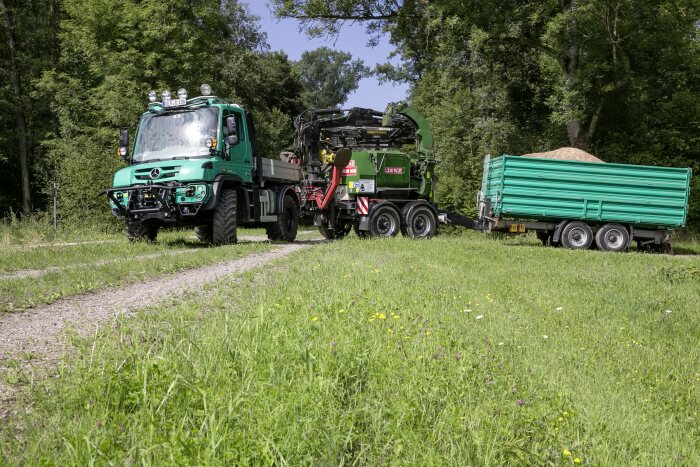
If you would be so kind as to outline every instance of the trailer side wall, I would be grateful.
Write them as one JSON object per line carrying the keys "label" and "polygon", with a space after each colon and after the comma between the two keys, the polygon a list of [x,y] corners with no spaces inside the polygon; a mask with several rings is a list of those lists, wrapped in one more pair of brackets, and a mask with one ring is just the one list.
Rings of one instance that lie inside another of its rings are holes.
{"label": "trailer side wall", "polygon": [[652,228],[671,228],[684,226],[687,218],[689,189],[691,174],[691,169],[531,158],[505,155],[491,160],[484,167],[485,172],[483,192],[485,197],[490,199],[494,216],[544,220],[570,219],[604,223],[617,222]]}

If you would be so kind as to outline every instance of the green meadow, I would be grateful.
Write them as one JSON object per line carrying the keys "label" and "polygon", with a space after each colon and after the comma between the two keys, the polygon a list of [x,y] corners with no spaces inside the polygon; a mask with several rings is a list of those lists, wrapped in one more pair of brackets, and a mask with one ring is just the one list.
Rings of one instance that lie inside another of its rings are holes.
{"label": "green meadow", "polygon": [[205,298],[194,295],[141,312],[137,318],[122,319],[92,339],[72,337],[70,352],[52,377],[35,375],[18,361],[3,382],[20,389],[16,403],[24,407],[0,428],[0,463],[26,464],[205,465],[503,465],[697,465],[700,461],[700,259],[628,252],[621,254],[544,248],[527,238],[491,239],[479,235],[443,236],[430,241],[349,239],[315,246],[246,276],[244,281],[220,280]]}

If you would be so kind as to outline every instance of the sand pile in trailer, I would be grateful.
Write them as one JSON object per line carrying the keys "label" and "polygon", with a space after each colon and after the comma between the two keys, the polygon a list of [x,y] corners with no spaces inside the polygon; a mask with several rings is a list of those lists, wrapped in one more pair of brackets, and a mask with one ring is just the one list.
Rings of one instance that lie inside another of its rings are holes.
{"label": "sand pile in trailer", "polygon": [[583,150],[571,147],[564,147],[548,152],[527,154],[523,155],[524,157],[541,158],[549,159],[568,160],[604,163],[604,161]]}

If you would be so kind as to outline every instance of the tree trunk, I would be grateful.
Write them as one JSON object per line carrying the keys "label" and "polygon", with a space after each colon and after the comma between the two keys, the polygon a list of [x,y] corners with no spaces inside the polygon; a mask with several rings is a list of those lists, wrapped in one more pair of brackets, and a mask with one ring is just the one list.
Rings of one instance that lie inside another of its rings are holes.
{"label": "tree trunk", "polygon": [[[566,30],[569,46],[564,55],[560,60],[564,85],[567,92],[572,90],[575,86],[573,82],[576,78],[579,67],[580,50],[578,32],[578,24],[575,16],[577,5],[577,0],[570,0],[568,3],[563,0],[561,2],[562,11],[568,15],[566,26]],[[582,133],[582,123],[578,118],[574,117],[576,110],[567,102],[565,110],[570,116],[567,126],[567,135],[571,146],[586,150],[587,148],[587,138]]]}
{"label": "tree trunk", "polygon": [[12,15],[5,5],[4,0],[0,0],[0,9],[1,19],[6,32],[6,36],[10,60],[10,66],[11,82],[15,105],[15,114],[17,131],[17,135],[19,146],[19,162],[21,174],[22,200],[22,205],[24,214],[28,214],[31,209],[31,193],[28,162],[28,149],[26,116],[24,104],[21,91],[21,83],[19,65],[17,59],[17,54],[13,20]]}

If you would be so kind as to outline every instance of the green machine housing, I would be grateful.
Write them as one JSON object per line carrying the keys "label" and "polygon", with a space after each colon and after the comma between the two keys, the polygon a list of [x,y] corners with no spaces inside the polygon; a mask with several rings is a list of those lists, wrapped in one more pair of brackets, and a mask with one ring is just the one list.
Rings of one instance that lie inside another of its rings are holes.
{"label": "green machine housing", "polygon": [[[433,203],[435,182],[434,172],[436,163],[433,153],[433,139],[429,124],[421,113],[411,106],[404,103],[390,104],[384,112],[358,108],[346,110],[334,109],[313,109],[297,118],[297,151],[304,162],[308,200],[319,198],[314,192],[334,190],[334,201],[328,205],[307,203],[307,214],[314,215],[314,223],[326,238],[341,238],[354,228],[358,235],[381,236],[394,236],[400,231],[409,236],[418,237],[430,237],[436,232],[438,220],[437,209]],[[348,163],[338,168],[341,177],[336,181],[331,181],[337,172],[331,169],[336,153],[351,150]]]}

